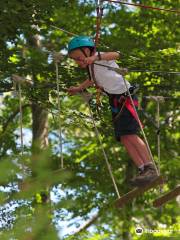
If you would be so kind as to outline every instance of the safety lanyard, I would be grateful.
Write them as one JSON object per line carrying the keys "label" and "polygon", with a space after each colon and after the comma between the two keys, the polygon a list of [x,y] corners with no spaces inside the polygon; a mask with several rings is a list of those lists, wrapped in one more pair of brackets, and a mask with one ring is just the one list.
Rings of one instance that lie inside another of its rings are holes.
{"label": "safety lanyard", "polygon": [[[90,79],[94,84],[96,88],[96,103],[98,107],[100,104],[100,97],[102,92],[102,88],[98,85],[95,74],[94,68],[94,64],[90,64],[92,65],[88,65],[87,68],[87,72]],[[88,57],[86,53],[83,48],[80,48],[81,52],[86,56],[84,57]],[[101,59],[99,51],[98,53],[99,59]],[[91,53],[90,56],[92,55]]]}

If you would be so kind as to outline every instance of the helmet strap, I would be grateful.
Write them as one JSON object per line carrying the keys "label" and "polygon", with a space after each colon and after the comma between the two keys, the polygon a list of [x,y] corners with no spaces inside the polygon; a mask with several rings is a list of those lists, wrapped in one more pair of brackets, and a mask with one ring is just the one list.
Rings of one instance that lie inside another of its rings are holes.
{"label": "helmet strap", "polygon": [[[88,65],[86,69],[89,77],[89,79],[92,79]],[[83,48],[79,48],[82,53],[83,53],[85,57],[88,57],[84,49]],[[90,52],[90,57],[92,54],[92,52]]]}
{"label": "helmet strap", "polygon": [[[79,48],[82,53],[83,53],[85,57],[88,57],[84,49],[83,48]],[[90,52],[90,56],[92,56],[94,49],[90,48],[89,47]],[[87,48],[88,48],[88,47],[87,46]]]}

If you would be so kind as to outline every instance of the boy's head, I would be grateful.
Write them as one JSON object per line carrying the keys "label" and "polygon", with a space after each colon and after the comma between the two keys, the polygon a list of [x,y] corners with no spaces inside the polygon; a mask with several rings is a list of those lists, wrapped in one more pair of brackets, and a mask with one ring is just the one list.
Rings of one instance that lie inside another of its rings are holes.
{"label": "boy's head", "polygon": [[69,42],[68,47],[68,51],[69,57],[75,60],[78,65],[82,68],[86,68],[87,66],[87,65],[84,61],[85,58],[90,56],[93,55],[95,48],[95,44],[93,40],[90,37],[86,36],[78,36],[76,37],[75,37]]}

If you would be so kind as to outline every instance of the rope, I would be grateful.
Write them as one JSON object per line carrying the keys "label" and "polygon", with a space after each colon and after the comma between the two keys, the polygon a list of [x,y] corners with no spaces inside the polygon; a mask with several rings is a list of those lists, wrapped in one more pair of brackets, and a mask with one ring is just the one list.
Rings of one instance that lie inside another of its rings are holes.
{"label": "rope", "polygon": [[93,115],[89,102],[89,101],[86,96],[86,94],[82,92],[81,95],[84,100],[86,103],[88,107],[92,121],[95,131],[96,135],[98,140],[104,157],[109,173],[115,189],[116,193],[118,197],[119,198],[120,198],[120,194],[114,177],[112,171],[111,166],[108,160],[108,158],[104,149],[103,144],[101,138],[101,136],[97,128]]}
{"label": "rope", "polygon": [[130,69],[127,71],[132,72],[148,72],[153,73],[168,74],[175,74],[180,75],[180,72],[176,71],[162,71],[154,70],[140,69]]}
{"label": "rope", "polygon": [[19,119],[20,127],[20,134],[21,150],[21,154],[23,157],[24,150],[23,135],[23,125],[22,118],[23,120],[22,105],[22,94],[21,83],[18,83],[18,87],[19,103],[19,107],[20,115]]}
{"label": "rope", "polygon": [[58,27],[54,26],[55,25],[50,25],[51,27],[62,31],[63,32],[67,33],[69,35],[74,36],[78,36],[78,34],[73,33]]}
{"label": "rope", "polygon": [[132,105],[134,109],[139,125],[145,141],[146,145],[150,155],[151,159],[154,164],[157,174],[159,175],[159,172],[157,168],[154,160],[153,157],[149,144],[144,131],[140,120],[135,106],[131,95],[125,79],[124,78],[123,76],[124,83],[129,97]]}
{"label": "rope", "polygon": [[160,173],[160,157],[161,159],[160,152],[160,102],[158,98],[157,100],[157,124],[158,128],[157,135],[157,141],[158,155],[158,165],[159,175]]}
{"label": "rope", "polygon": [[[76,34],[72,32],[66,30],[62,28],[56,27],[58,26],[50,25],[51,27],[61,31],[71,36],[79,36],[79,34]],[[110,47],[105,45],[106,44],[101,44],[99,45],[108,49],[110,49]],[[115,51],[120,54],[122,53],[119,51]]]}
{"label": "rope", "polygon": [[23,120],[22,105],[22,93],[21,84],[23,84],[27,82],[27,79],[26,79],[15,74],[13,74],[12,77],[14,87],[16,90],[16,83],[18,86],[18,90],[19,106],[19,110],[20,114],[19,118],[20,130],[20,144],[21,154],[23,157],[24,150],[23,133],[23,122],[22,118]]}
{"label": "rope", "polygon": [[174,99],[178,99],[179,98],[171,97],[158,96],[143,96],[144,99],[149,99],[156,100],[157,97],[160,98],[162,99],[160,100],[169,100],[170,98],[170,100]]}
{"label": "rope", "polygon": [[160,144],[160,102],[162,102],[168,97],[158,96],[147,96],[144,98],[148,99],[152,100],[151,99],[157,102],[157,110],[156,114],[157,128],[157,146],[158,162],[158,166],[159,172],[160,174],[160,161],[161,157]]}
{"label": "rope", "polygon": [[108,69],[116,72],[122,75],[127,74],[129,72],[148,72],[153,73],[168,74],[175,74],[180,75],[180,72],[176,71],[178,72],[174,71],[158,71],[154,70],[140,69],[135,69],[121,68],[117,67],[119,68],[109,66],[104,64],[96,63],[93,64],[96,65],[108,68]]}
{"label": "rope", "polygon": [[[23,132],[23,119],[22,102],[22,93],[21,84],[28,83],[29,83],[29,79],[27,82],[27,79],[21,77],[15,74],[11,76],[13,77],[12,78],[15,91],[16,89],[16,85],[18,85],[18,90],[19,106],[19,111],[20,115],[19,116],[20,132],[20,143],[21,155],[23,158],[24,153],[24,149]],[[25,167],[23,161],[22,163],[22,169],[24,176],[25,174]]]}
{"label": "rope", "polygon": [[[180,72],[176,71],[158,71],[154,70],[142,69],[134,69],[120,68],[116,68],[104,65],[104,64],[95,63],[93,64],[109,68],[110,69],[116,71],[120,71],[119,69],[123,70],[121,71],[136,72],[149,72],[154,73],[169,74],[175,74],[180,75]],[[62,28],[57,27],[52,25],[49,25],[52,27],[72,36],[78,36],[78,34],[73,33],[66,30]],[[109,47],[104,44],[102,45],[101,43],[101,46],[103,46],[109,49],[111,47]],[[123,54],[119,51],[114,51],[120,54]],[[120,74],[124,74],[123,72],[119,72]],[[130,56],[133,57],[135,56]]]}
{"label": "rope", "polygon": [[96,0],[97,7],[96,10],[97,14],[96,23],[96,30],[95,43],[96,49],[97,47],[99,42],[100,36],[100,28],[102,20],[103,14],[103,1],[101,0]]}
{"label": "rope", "polygon": [[[180,72],[176,71],[161,71],[155,70],[139,69],[132,69],[117,67],[112,67],[107,65],[94,62],[93,64],[99,66],[101,66],[113,71],[117,72],[119,74],[124,75],[128,73],[129,72],[145,72],[154,73],[167,75],[165,74],[171,74],[180,75]],[[80,61],[79,58],[78,61]]]}
{"label": "rope", "polygon": [[172,12],[180,14],[180,11],[179,10],[171,9],[167,9],[155,7],[145,5],[141,4],[130,3],[121,1],[107,0],[102,0],[105,2],[109,1],[107,2],[109,2],[122,4],[132,6],[143,8],[148,9],[157,10],[161,11]]}
{"label": "rope", "polygon": [[61,159],[61,167],[63,170],[64,166],[63,152],[62,139],[62,132],[61,115],[61,111],[60,94],[60,84],[59,73],[58,64],[62,58],[62,55],[58,53],[54,53],[53,56],[55,64],[56,77],[57,93],[58,112],[59,127],[58,132],[59,130],[59,143]]}
{"label": "rope", "polygon": [[[156,115],[157,127],[157,146],[158,162],[158,166],[159,176],[161,172],[161,150],[160,146],[161,148],[160,141],[160,102],[163,102],[165,99],[165,97],[161,96],[149,96],[149,99],[155,100],[157,103],[157,111]],[[160,195],[163,191],[163,189],[161,185],[159,188]]]}
{"label": "rope", "polygon": [[[103,1],[101,0],[96,0],[96,4],[97,6],[96,10],[97,14],[96,21],[96,27],[95,44],[95,50],[97,50],[98,42],[99,44],[100,34],[100,29],[102,20],[103,12]],[[94,69],[94,64],[90,64],[92,65],[88,65],[88,71],[91,79],[94,83],[96,87],[96,104],[97,110],[98,112],[98,107],[99,107],[101,103],[100,100],[101,93],[102,91],[98,85],[96,79]]]}

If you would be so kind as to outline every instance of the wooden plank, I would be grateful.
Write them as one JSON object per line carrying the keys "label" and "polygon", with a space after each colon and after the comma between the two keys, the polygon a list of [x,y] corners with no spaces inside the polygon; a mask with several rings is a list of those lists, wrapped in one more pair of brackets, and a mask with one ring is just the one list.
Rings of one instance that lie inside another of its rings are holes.
{"label": "wooden plank", "polygon": [[162,196],[154,201],[153,204],[154,207],[160,207],[164,204],[173,199],[179,195],[180,195],[180,186],[177,187],[171,191]]}
{"label": "wooden plank", "polygon": [[162,176],[158,176],[156,179],[148,184],[145,185],[141,187],[137,187],[132,190],[126,194],[124,195],[115,202],[116,207],[120,208],[122,207],[131,200],[142,194],[150,189],[155,187],[164,183],[164,180]]}

